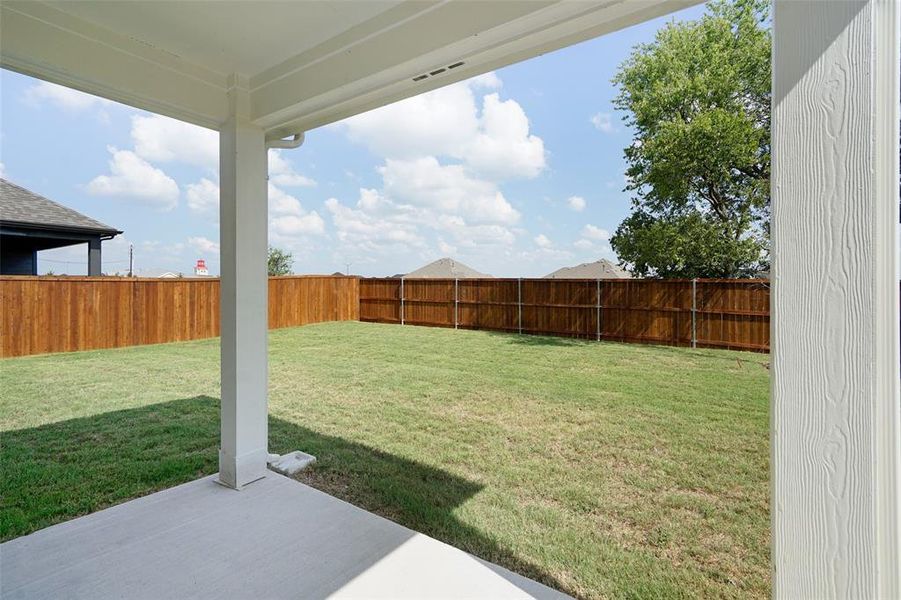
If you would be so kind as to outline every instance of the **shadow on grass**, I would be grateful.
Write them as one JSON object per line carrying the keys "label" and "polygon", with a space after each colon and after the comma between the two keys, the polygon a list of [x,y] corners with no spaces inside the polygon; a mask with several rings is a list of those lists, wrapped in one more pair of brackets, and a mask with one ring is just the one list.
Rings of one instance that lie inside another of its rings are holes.
{"label": "shadow on grass", "polygon": [[[515,345],[535,347],[578,347],[588,345],[603,344],[623,346],[636,349],[646,348],[683,357],[690,355],[700,358],[730,362],[739,366],[746,363],[765,367],[769,364],[766,353],[751,351],[731,350],[705,347],[695,348],[658,343],[650,343],[646,344],[625,342],[615,339],[605,339],[598,341],[594,338],[584,337],[551,336],[540,334],[520,334],[513,332],[485,331],[486,334],[492,337],[502,338],[505,342]],[[727,355],[726,352],[733,352],[734,356]]]}
{"label": "shadow on grass", "polygon": [[565,347],[584,346],[594,340],[583,339],[574,337],[554,336],[527,333],[519,334],[515,332],[486,331],[487,336],[501,338],[506,342],[516,345],[535,347]]}
{"label": "shadow on grass", "polygon": [[[0,455],[0,537],[3,541],[70,519],[217,472],[219,430],[219,399],[201,396],[138,408],[111,412],[42,426],[3,433]],[[325,435],[270,416],[270,448],[277,453],[300,448],[319,457],[314,469],[299,476],[298,480],[344,500],[556,588],[565,590],[558,581],[535,565],[522,560],[493,541],[489,535],[457,520],[452,511],[479,491],[483,486],[427,465],[399,457],[337,437]]]}

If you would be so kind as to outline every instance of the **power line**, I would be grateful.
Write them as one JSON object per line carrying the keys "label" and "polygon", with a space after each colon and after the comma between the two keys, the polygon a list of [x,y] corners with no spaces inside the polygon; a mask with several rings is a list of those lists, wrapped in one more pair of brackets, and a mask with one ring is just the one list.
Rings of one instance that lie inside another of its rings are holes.
{"label": "power line", "polygon": [[[87,261],[68,261],[62,260],[50,259],[39,257],[40,261],[55,263],[77,265],[88,265]],[[128,259],[118,260],[105,260],[101,261],[105,264],[126,263],[130,261]]]}

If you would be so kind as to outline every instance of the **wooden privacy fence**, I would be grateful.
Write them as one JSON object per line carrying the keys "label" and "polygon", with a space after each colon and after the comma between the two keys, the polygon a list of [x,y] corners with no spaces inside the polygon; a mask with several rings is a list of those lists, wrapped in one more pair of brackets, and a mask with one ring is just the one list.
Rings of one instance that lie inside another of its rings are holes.
{"label": "wooden privacy fence", "polygon": [[495,279],[360,279],[360,321],[490,330],[575,337],[589,339],[699,347],[712,347],[769,352],[769,282],[765,280],[623,280]]}
{"label": "wooden privacy fence", "polygon": [[[354,320],[566,336],[590,339],[763,351],[769,351],[769,283],[764,280],[570,280],[541,279],[359,279],[351,277],[294,276],[269,278],[269,325],[272,329],[325,321]],[[172,342],[219,336],[219,279],[147,279],[67,277],[24,277],[0,276],[0,357]]]}
{"label": "wooden privacy fence", "polygon": [[[219,280],[184,278],[162,279],[94,277],[22,277],[0,276],[0,301],[3,305],[0,320],[0,353],[3,357],[160,343],[215,337],[219,335]],[[359,279],[350,277],[289,276],[269,278],[269,328],[280,328],[333,320],[357,320],[359,315]]]}

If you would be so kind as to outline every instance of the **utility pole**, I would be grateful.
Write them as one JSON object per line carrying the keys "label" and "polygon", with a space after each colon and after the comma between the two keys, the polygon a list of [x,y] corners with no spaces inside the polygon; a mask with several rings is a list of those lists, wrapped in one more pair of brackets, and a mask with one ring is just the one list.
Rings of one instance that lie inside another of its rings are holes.
{"label": "utility pole", "polygon": [[129,266],[128,277],[134,277],[134,268],[133,270],[134,265],[133,244],[129,244]]}
{"label": "utility pole", "polygon": [[350,275],[350,267],[352,263],[348,262],[347,261],[346,266],[345,275]]}

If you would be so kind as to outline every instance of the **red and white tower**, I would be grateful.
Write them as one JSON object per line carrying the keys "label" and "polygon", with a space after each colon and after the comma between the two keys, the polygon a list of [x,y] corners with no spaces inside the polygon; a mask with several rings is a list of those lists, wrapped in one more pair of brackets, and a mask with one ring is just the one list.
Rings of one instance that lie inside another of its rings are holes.
{"label": "red and white tower", "polygon": [[204,259],[198,259],[194,268],[194,275],[199,276],[208,276],[209,274]]}

